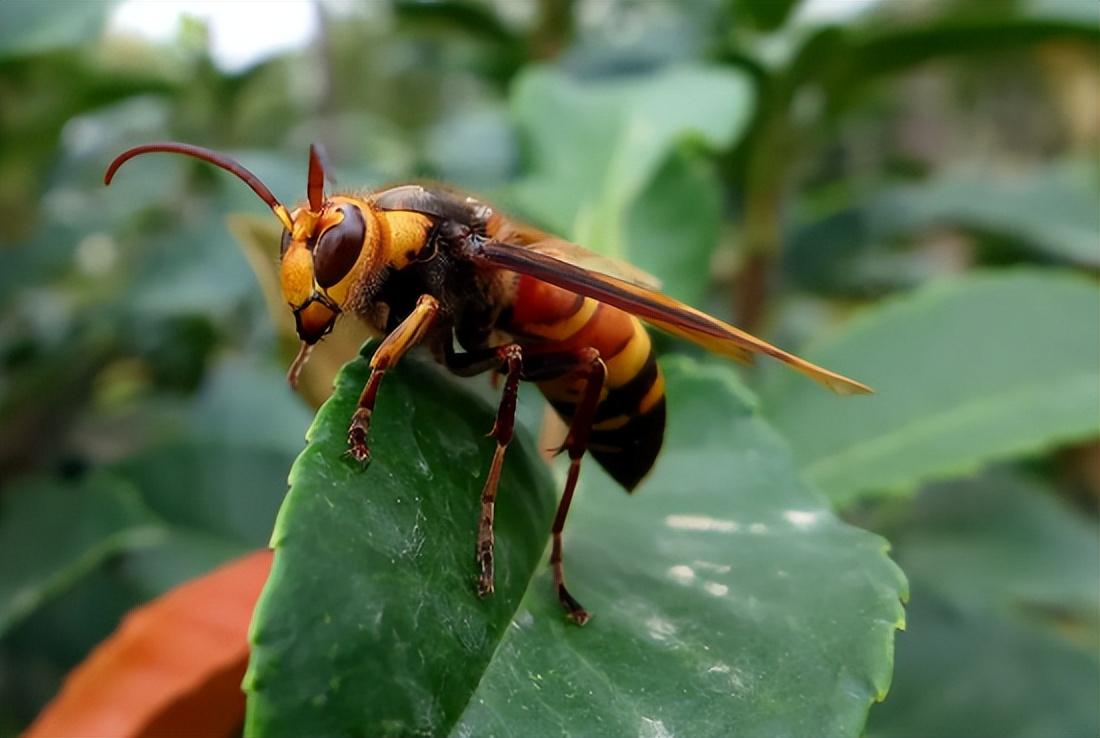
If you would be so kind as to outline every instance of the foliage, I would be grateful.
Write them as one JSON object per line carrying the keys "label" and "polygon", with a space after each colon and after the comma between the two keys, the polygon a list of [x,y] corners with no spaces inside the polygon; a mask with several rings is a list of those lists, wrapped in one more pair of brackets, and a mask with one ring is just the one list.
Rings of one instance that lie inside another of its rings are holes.
{"label": "foliage", "polygon": [[[931,486],[908,509],[897,511],[886,526],[913,586],[913,605],[907,610],[911,630],[898,642],[898,662],[908,665],[897,674],[896,695],[872,714],[868,735],[887,736],[965,732],[972,735],[1093,735],[1100,726],[1092,689],[1100,678],[1100,666],[1096,659],[1100,580],[1095,575],[1100,546],[1094,526],[1053,495],[1051,488],[1024,475],[999,470],[976,478]],[[925,687],[933,679],[939,686],[935,693]]]}
{"label": "foliage", "polygon": [[[117,627],[126,611],[273,539],[277,562],[253,634],[248,733],[322,732],[310,721],[323,711],[341,732],[699,734],[1096,735],[1100,726],[1096,545],[1100,263],[1097,6],[1090,0],[909,3],[881,0],[843,19],[822,19],[807,2],[319,2],[311,45],[228,70],[217,57],[212,29],[186,18],[174,39],[155,42],[119,32],[115,3],[0,2],[0,734],[19,733],[57,692],[64,675]],[[166,156],[129,163],[109,191],[100,186],[104,164],[123,147],[174,138],[226,150],[289,201],[303,196],[305,150],[311,140],[326,143],[340,188],[422,177],[442,179],[483,193],[526,219],[658,274],[670,293],[869,383],[878,391],[869,398],[835,398],[771,365],[743,376],[660,336],[662,364],[669,371],[670,434],[658,468],[635,497],[627,498],[590,462],[583,475],[565,555],[576,593],[597,615],[584,630],[561,622],[545,570],[546,522],[559,484],[532,452],[542,411],[533,388],[524,387],[524,425],[506,468],[501,500],[500,586],[494,600],[479,601],[468,586],[480,478],[488,462],[487,405],[497,394],[481,383],[459,385],[413,359],[386,378],[378,409],[374,464],[364,473],[339,458],[341,427],[363,363],[355,359],[315,424],[303,453],[305,428],[340,365],[353,358],[362,337],[342,324],[304,378],[306,402],[281,379],[293,327],[274,293],[270,215],[240,183],[206,166]],[[884,553],[887,538],[913,589],[894,659],[904,579]],[[390,630],[358,629],[375,612]],[[421,604],[419,629],[399,603]]]}
{"label": "foliage", "polygon": [[[374,458],[365,472],[342,456],[347,421],[368,371],[364,361],[351,364],[338,376],[335,393],[318,414],[307,449],[292,471],[290,492],[273,535],[276,564],[252,626],[253,658],[245,686],[250,692],[248,734],[443,734],[560,732],[725,734],[731,727],[749,734],[859,733],[869,702],[886,694],[893,630],[903,622],[904,578],[884,554],[885,541],[841,523],[802,481],[781,439],[751,410],[751,398],[728,369],[670,360],[666,365],[670,396],[669,431],[661,467],[630,501],[598,470],[588,467],[567,542],[568,580],[596,616],[582,631],[563,623],[542,559],[553,509],[551,483],[524,437],[512,449],[499,503],[497,593],[483,603],[472,597],[472,556],[481,472],[491,454],[492,441],[474,442],[493,417],[491,408],[473,406],[430,369],[409,365],[386,382],[386,400],[376,410]],[[707,712],[677,697],[685,692],[722,698]],[[830,578],[829,597],[823,598],[814,583]],[[791,684],[800,684],[796,708],[789,707]],[[426,385],[434,389],[430,402],[419,395]]]}
{"label": "foliage", "polygon": [[[856,374],[876,389],[875,402],[842,402],[783,375],[770,386],[765,411],[790,441],[808,476],[826,489],[838,504],[849,503],[856,495],[914,489],[920,482],[970,472],[995,459],[1036,453],[1065,442],[1095,437],[1100,430],[1096,409],[1100,404],[1100,347],[1095,340],[1096,316],[1100,314],[1100,293],[1093,282],[1067,274],[1005,271],[934,284],[869,311],[808,353],[817,362]],[[1047,330],[1055,322],[1060,330]]]}

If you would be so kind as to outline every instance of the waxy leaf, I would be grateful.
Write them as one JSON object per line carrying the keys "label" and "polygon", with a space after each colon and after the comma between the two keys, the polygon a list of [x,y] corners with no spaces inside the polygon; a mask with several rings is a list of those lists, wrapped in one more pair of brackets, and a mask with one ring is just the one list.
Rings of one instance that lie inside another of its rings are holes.
{"label": "waxy leaf", "polygon": [[884,540],[845,524],[831,513],[824,498],[801,480],[783,440],[753,413],[746,393],[726,366],[703,367],[684,358],[665,361],[670,414],[665,449],[652,475],[629,500],[595,464],[587,465],[564,546],[571,591],[596,615],[582,631],[563,622],[551,595],[548,571],[540,573],[457,728],[457,735],[859,736],[871,701],[883,699],[890,684],[894,631],[905,623],[900,599],[907,596],[904,576],[885,554]]}
{"label": "waxy leaf", "polygon": [[67,485],[43,478],[25,480],[5,492],[0,513],[0,635],[5,634],[13,625],[106,560],[122,551],[150,546],[162,541],[164,536],[158,520],[144,504],[133,486],[106,473]]}
{"label": "waxy leaf", "polygon": [[1100,620],[1100,546],[1094,520],[1086,520],[1043,482],[1000,471],[970,479],[930,485],[906,507],[883,515],[886,531],[896,543],[896,556],[911,577],[914,596],[908,631],[899,638],[895,682],[888,701],[871,712],[868,735],[883,738],[938,736],[1092,736],[1100,734],[1100,704],[1096,699],[1100,668],[1096,642]]}
{"label": "waxy leaf", "polygon": [[903,621],[904,576],[885,554],[886,542],[837,520],[821,495],[803,483],[783,441],[752,412],[753,400],[728,367],[669,359],[667,368],[670,416],[666,447],[653,475],[631,498],[588,460],[565,537],[566,572],[572,591],[595,615],[583,629],[566,622],[549,581],[545,555],[552,504],[547,476],[523,439],[509,453],[499,499],[497,593],[483,602],[473,592],[473,555],[478,495],[493,443],[481,437],[493,416],[436,370],[409,360],[385,377],[372,429],[374,461],[365,472],[344,457],[346,425],[367,372],[362,360],[348,364],[310,432],[310,444],[295,466],[274,538],[276,563],[253,624],[247,735],[756,735],[858,735],[872,701],[883,697],[889,685],[894,631]]}
{"label": "waxy leaf", "polygon": [[112,0],[90,0],[80,3],[56,5],[47,3],[22,2],[18,1],[0,3],[0,59],[28,56],[56,49],[94,41],[99,36],[113,4]]}
{"label": "waxy leaf", "polygon": [[496,594],[482,601],[476,596],[474,550],[482,484],[495,442],[485,437],[493,422],[493,410],[443,378],[437,370],[409,359],[388,374],[381,388],[371,427],[372,463],[365,469],[345,455],[347,426],[370,369],[361,358],[347,365],[337,378],[335,392],[319,413],[308,434],[309,444],[291,470],[291,487],[271,539],[276,552],[272,574],[257,609],[252,632],[253,654],[245,686],[250,695],[246,728],[247,735],[383,735],[438,732],[455,721],[474,690],[536,568],[540,565],[553,511],[553,495],[549,472],[521,432],[512,444],[501,480],[496,522]]}
{"label": "waxy leaf", "polygon": [[873,237],[886,237],[947,225],[996,234],[1026,243],[1034,249],[1071,262],[1095,268],[1100,265],[1100,247],[1096,238],[1100,221],[1096,206],[1100,191],[1100,174],[1092,162],[1068,160],[1012,176],[983,170],[973,165],[952,167],[926,182],[894,187],[875,197],[867,212]]}
{"label": "waxy leaf", "polygon": [[519,212],[551,230],[598,252],[657,270],[657,276],[668,281],[671,295],[698,302],[708,278],[709,259],[717,243],[721,215],[716,176],[703,151],[730,148],[746,128],[753,111],[753,95],[749,79],[738,70],[704,65],[665,69],[656,74],[608,81],[574,79],[547,67],[524,71],[517,81],[512,102],[530,159],[527,175],[508,189]]}
{"label": "waxy leaf", "polygon": [[766,387],[763,411],[785,435],[810,479],[823,487],[836,502],[845,503],[862,494],[910,490],[919,482],[970,472],[995,459],[1035,453],[1059,444],[1100,435],[1100,291],[1095,283],[1074,274],[1022,270],[975,275],[927,287],[867,312],[829,340],[805,352],[807,358],[870,384],[877,394],[853,400],[836,397],[787,372]]}

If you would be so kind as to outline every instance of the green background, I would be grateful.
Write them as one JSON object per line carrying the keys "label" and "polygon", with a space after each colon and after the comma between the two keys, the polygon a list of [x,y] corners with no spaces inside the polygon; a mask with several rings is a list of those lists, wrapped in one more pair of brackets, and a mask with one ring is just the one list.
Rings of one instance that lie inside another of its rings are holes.
{"label": "green background", "polygon": [[[839,3],[755,0],[309,3],[317,31],[308,43],[228,67],[198,4],[156,41],[117,21],[132,3],[0,1],[0,735],[17,734],[56,692],[66,672],[117,626],[125,611],[233,557],[274,542],[277,564],[254,623],[247,734],[1092,736],[1100,732],[1100,445],[1100,10],[1093,0],[877,1],[836,13]],[[546,568],[547,527],[563,472],[538,460],[541,405],[534,387],[523,387],[520,431],[501,484],[498,594],[486,602],[472,595],[473,536],[495,394],[483,380],[458,382],[417,357],[388,376],[379,400],[372,467],[358,471],[339,456],[348,409],[365,375],[356,334],[340,331],[318,353],[302,396],[291,393],[281,376],[293,350],[291,317],[270,289],[278,226],[247,188],[208,165],[157,155],[130,162],[108,190],[100,183],[105,164],[125,147],[161,138],[205,145],[239,158],[289,204],[304,196],[307,144],[326,145],[339,191],[427,177],[475,191],[525,220],[657,274],[668,293],[875,387],[872,398],[837,398],[776,365],[736,369],[676,340],[656,337],[669,388],[669,438],[654,473],[632,497],[587,462],[565,541],[570,586],[595,616],[583,630],[562,621]],[[341,364],[338,392],[306,430]]]}

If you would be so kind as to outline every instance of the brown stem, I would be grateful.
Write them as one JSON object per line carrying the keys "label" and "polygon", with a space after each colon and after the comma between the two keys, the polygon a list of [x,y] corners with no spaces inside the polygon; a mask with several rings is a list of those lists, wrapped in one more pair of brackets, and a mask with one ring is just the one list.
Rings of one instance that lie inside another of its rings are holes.
{"label": "brown stem", "polygon": [[[773,181],[759,182],[746,203],[744,227],[744,259],[734,280],[733,305],[734,315],[738,325],[751,332],[756,330],[760,325],[771,287],[772,272],[781,250],[782,241],[780,224],[781,210],[781,200],[778,184]],[[768,175],[769,180],[773,180],[773,175]],[[754,178],[750,177],[750,188]]]}
{"label": "brown stem", "polygon": [[556,58],[567,44],[573,33],[574,21],[573,0],[540,0],[537,4],[537,18],[530,39],[531,54],[533,58],[546,60]]}

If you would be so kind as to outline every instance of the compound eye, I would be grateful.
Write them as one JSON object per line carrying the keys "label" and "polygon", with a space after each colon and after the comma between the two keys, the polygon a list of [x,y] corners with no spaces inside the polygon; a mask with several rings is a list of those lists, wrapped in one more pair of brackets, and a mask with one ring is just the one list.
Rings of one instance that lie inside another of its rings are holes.
{"label": "compound eye", "polygon": [[291,233],[284,228],[282,233],[280,249],[280,259],[285,255],[291,242]]}
{"label": "compound eye", "polygon": [[351,205],[342,205],[337,209],[344,216],[341,221],[322,232],[313,251],[314,276],[318,285],[323,288],[331,287],[341,281],[350,271],[358,259],[364,243],[366,226],[362,215],[358,207]]}

